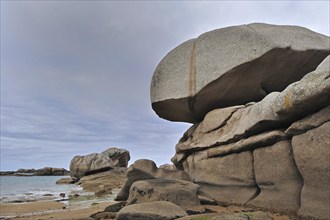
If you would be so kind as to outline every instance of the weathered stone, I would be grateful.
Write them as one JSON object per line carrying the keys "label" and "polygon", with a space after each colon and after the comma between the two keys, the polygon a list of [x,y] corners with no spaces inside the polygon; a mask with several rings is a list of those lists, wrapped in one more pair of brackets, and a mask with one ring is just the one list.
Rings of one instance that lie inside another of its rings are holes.
{"label": "weathered stone", "polygon": [[290,141],[282,141],[268,147],[264,147],[253,150],[255,179],[261,191],[257,197],[248,203],[248,205],[259,207],[278,212],[283,212],[292,214],[296,214],[300,206],[300,194],[303,183],[303,181],[295,163],[291,146]]}
{"label": "weathered stone", "polygon": [[16,171],[2,172],[2,175],[11,174],[19,175],[24,176],[24,175],[29,176],[60,176],[69,175],[69,171],[63,168],[45,167],[44,168],[38,169],[19,169]]}
{"label": "weathered stone", "polygon": [[330,122],[327,122],[322,125],[303,134],[293,137],[292,144],[295,160],[298,168],[303,178],[304,182],[301,194],[301,206],[297,214],[304,217],[311,217],[319,219],[330,219],[330,210],[329,206],[330,202],[330,159]]}
{"label": "weathered stone", "polygon": [[52,175],[52,168],[50,167],[44,167],[44,168],[36,170],[36,171],[35,175],[42,176],[48,176]]}
{"label": "weathered stone", "polygon": [[86,191],[90,191],[95,193],[100,196],[111,194],[112,190],[117,188],[117,189],[121,187],[124,183],[126,174],[127,168],[121,167],[115,167],[115,168],[108,171],[98,173],[82,177],[77,183],[78,184]]}
{"label": "weathered stone", "polygon": [[143,180],[135,182],[130,188],[129,197],[126,204],[142,203],[146,202],[161,201],[166,201],[171,202],[182,207],[184,207],[200,205],[197,195],[198,185],[191,182],[179,180],[159,179],[152,179],[148,180]]}
{"label": "weathered stone", "polygon": [[260,101],[268,94],[275,91],[281,91],[290,84],[300,79],[306,74],[314,70],[330,52],[329,37],[322,35],[301,27],[291,26],[281,26],[265,24],[250,24],[219,29],[203,34],[196,39],[190,40],[178,46],[165,56],[156,69],[152,79],[151,88],[151,100],[154,111],[161,117],[168,120],[191,122],[201,121],[208,112],[217,108],[243,104],[253,101]]}
{"label": "weathered stone", "polygon": [[159,167],[159,168],[172,170],[176,170],[176,167],[172,164],[164,164],[160,166]]}
{"label": "weathered stone", "polygon": [[201,204],[204,205],[217,205],[217,202],[213,199],[206,196],[200,195],[198,195],[198,198]]}
{"label": "weathered stone", "polygon": [[71,160],[70,167],[70,175],[74,180],[78,180],[84,176],[96,173],[105,171],[111,169],[115,167],[127,167],[128,162],[130,159],[130,155],[128,151],[124,149],[114,148],[110,148],[100,153],[95,153],[83,156],[76,156]]}
{"label": "weathered stone", "polygon": [[196,152],[188,156],[188,157],[183,164],[184,170],[190,175],[194,182],[200,186],[199,193],[215,200],[219,203],[226,204],[235,204],[242,205],[254,197],[258,190],[254,177],[253,166],[253,160],[252,153],[248,151],[236,154],[232,154],[227,156],[214,158],[207,158],[206,151]]}
{"label": "weathered stone", "polygon": [[[268,213],[267,213],[259,211],[248,211],[246,212],[242,211],[238,213],[235,213],[239,211],[234,211],[236,212],[229,213],[225,212],[223,213],[219,213],[205,214],[193,216],[188,216],[177,219],[180,220],[195,220],[199,219],[212,220],[273,220],[275,219]],[[284,218],[278,217],[280,218],[274,218],[277,219],[290,219],[288,218]]]}
{"label": "weathered stone", "polygon": [[70,175],[72,179],[77,180],[83,177],[83,176],[91,174],[108,170],[114,168],[114,165],[112,159],[106,155],[101,153],[95,153],[84,156],[76,156],[71,160],[70,167]]}
{"label": "weathered stone", "polygon": [[68,177],[69,178],[62,178],[56,181],[56,184],[71,184],[75,182],[72,178]]}
{"label": "weathered stone", "polygon": [[298,121],[295,122],[284,132],[290,135],[297,135],[306,132],[306,131],[317,127],[328,121],[330,121],[330,105],[328,105],[328,106],[321,110]]}
{"label": "weathered stone", "polygon": [[[203,128],[204,121],[196,126],[189,132],[190,136],[186,136],[180,140],[176,147],[176,152],[198,150],[202,148],[208,148],[227,144],[239,141],[250,136],[282,127],[286,127],[293,122],[329,105],[330,99],[330,55],[320,64],[316,70],[308,74],[299,81],[290,85],[282,93],[274,92],[268,95],[260,102],[242,108],[238,108],[225,123],[220,122],[221,126],[217,124],[212,125],[217,129],[207,132],[203,132]],[[217,110],[219,111],[227,111],[227,108]],[[214,123],[211,120],[206,123]],[[208,120],[207,115],[204,120]]]}
{"label": "weathered stone", "polygon": [[120,202],[116,203],[106,207],[104,211],[109,212],[119,212],[126,204],[126,202]]}
{"label": "weathered stone", "polygon": [[158,201],[154,202],[137,204],[130,205],[123,208],[117,213],[117,220],[171,220],[186,216],[187,215],[185,211],[180,207],[172,203],[164,201]]}
{"label": "weathered stone", "polygon": [[130,155],[129,151],[125,150],[126,149],[121,149],[113,147],[102,152],[102,154],[105,154],[112,159],[113,162],[115,167],[127,167],[130,159]]}
{"label": "weathered stone", "polygon": [[257,148],[269,145],[288,138],[284,133],[284,132],[280,130],[276,130],[274,131],[266,132],[246,138],[247,139],[242,139],[234,143],[223,145],[216,147],[208,149],[207,152],[208,157],[222,156],[227,155],[233,153],[238,153],[243,151],[252,150],[256,148]]}
{"label": "weathered stone", "polygon": [[105,212],[99,212],[91,215],[90,217],[95,220],[113,219],[117,218],[116,217],[116,214],[111,212],[107,212],[103,211]]}
{"label": "weathered stone", "polygon": [[160,178],[172,179],[183,180],[189,181],[190,179],[189,175],[185,172],[181,170],[173,170],[158,168],[154,162],[150,160],[145,160],[141,159],[143,160],[138,160],[133,163],[128,169],[126,175],[126,179],[124,184],[121,190],[118,194],[116,198],[117,201],[124,200],[128,199],[129,193],[130,187],[131,187],[133,183],[139,180],[151,179]]}
{"label": "weathered stone", "polygon": [[232,106],[234,107],[230,107],[222,109],[216,109],[211,111],[206,114],[203,120],[200,124],[200,128],[199,128],[201,133],[208,133],[215,130],[220,128],[224,126],[234,113],[235,112],[239,109],[244,107],[246,106]]}

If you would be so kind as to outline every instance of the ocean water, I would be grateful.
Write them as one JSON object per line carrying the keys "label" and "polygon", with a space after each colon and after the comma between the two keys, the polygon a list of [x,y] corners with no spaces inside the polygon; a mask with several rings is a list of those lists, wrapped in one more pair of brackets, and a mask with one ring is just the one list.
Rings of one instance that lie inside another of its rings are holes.
{"label": "ocean water", "polygon": [[[22,201],[24,202],[40,200],[54,200],[67,199],[69,195],[79,194],[80,195],[86,195],[91,193],[85,192],[80,186],[73,184],[56,184],[57,180],[66,177],[64,176],[0,176],[0,202],[15,202]],[[65,193],[65,198],[60,197],[60,193]]]}

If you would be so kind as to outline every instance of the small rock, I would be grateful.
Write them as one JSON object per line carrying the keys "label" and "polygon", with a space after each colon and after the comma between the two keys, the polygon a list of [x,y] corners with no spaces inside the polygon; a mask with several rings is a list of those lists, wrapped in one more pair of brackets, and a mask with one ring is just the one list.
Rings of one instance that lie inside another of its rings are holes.
{"label": "small rock", "polygon": [[204,214],[207,213],[213,213],[216,211],[213,211],[204,207],[205,206],[191,206],[193,207],[189,207],[185,209],[187,214],[190,215]]}
{"label": "small rock", "polygon": [[163,201],[158,201],[156,202],[146,203],[130,205],[123,208],[118,212],[117,216],[117,220],[146,220],[144,219],[153,220],[171,220],[182,217],[187,216],[186,212],[180,207],[172,203]]}
{"label": "small rock", "polygon": [[96,220],[110,219],[114,219],[116,218],[116,214],[111,212],[97,212],[99,213],[92,214],[90,217]]}
{"label": "small rock", "polygon": [[94,196],[101,197],[102,197],[109,194],[113,194],[111,192],[111,188],[110,190],[102,189],[94,193],[96,195]]}
{"label": "small rock", "polygon": [[44,194],[43,196],[47,197],[54,196],[53,194]]}
{"label": "small rock", "polygon": [[126,204],[126,202],[119,202],[117,203],[116,203],[107,207],[106,207],[104,211],[109,212],[119,212]]}
{"label": "small rock", "polygon": [[206,196],[204,196],[198,195],[198,198],[201,204],[204,205],[217,205],[217,202],[213,199]]}
{"label": "small rock", "polygon": [[71,184],[75,182],[72,178],[68,177],[69,178],[62,178],[56,181],[56,184]]}
{"label": "small rock", "polygon": [[69,200],[75,199],[79,197],[81,195],[77,194],[72,194],[74,195],[69,195]]}

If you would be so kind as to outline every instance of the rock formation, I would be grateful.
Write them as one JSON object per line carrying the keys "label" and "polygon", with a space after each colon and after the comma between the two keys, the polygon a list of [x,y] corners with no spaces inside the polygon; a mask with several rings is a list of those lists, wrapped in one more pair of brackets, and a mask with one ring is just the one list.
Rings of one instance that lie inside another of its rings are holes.
{"label": "rock formation", "polygon": [[185,211],[183,210],[178,206],[172,203],[164,201],[157,201],[157,202],[137,204],[127,206],[120,210],[117,215],[117,220],[144,220],[148,219],[153,220],[172,220],[178,218],[183,217],[187,215]]}
{"label": "rock formation", "polygon": [[158,178],[159,179],[155,179],[141,180],[136,182],[131,186],[127,203],[128,205],[138,203],[150,202],[157,201],[168,201],[180,206],[181,207],[186,207],[200,205],[197,195],[198,185],[191,182],[179,180],[174,180]]}
{"label": "rock formation", "polygon": [[330,219],[330,172],[330,55],[330,38],[301,27],[260,24],[252,24],[220,29],[206,33],[197,38],[183,43],[169,53],[159,64],[152,79],[151,90],[152,107],[160,117],[173,121],[193,122],[194,123],[185,133],[176,146],[176,153],[172,160],[178,169],[186,171],[193,182],[199,185],[198,195],[211,198],[219,204],[234,204],[260,208],[307,218]]}
{"label": "rock formation", "polygon": [[130,159],[130,155],[129,151],[128,151],[124,149],[114,148],[110,148],[102,152],[102,154],[105,154],[112,159],[113,162],[115,167],[127,167]]}
{"label": "rock formation", "polygon": [[89,175],[87,176],[82,177],[76,184],[80,185],[84,190],[93,192],[98,196],[103,196],[109,194],[111,194],[113,189],[117,189],[121,188],[125,180],[125,176],[126,174],[127,168],[123,167],[116,167],[112,169],[107,171]]}
{"label": "rock formation", "polygon": [[70,175],[73,180],[77,181],[84,176],[112,169],[115,167],[127,167],[128,162],[130,158],[130,154],[127,150],[115,148],[110,148],[100,153],[95,153],[83,156],[76,156],[71,160],[70,167]]}
{"label": "rock formation", "polygon": [[45,168],[37,169],[19,169],[16,171],[8,171],[0,172],[0,175],[7,175],[26,176],[64,176],[69,175],[69,171],[63,168],[43,167]]}
{"label": "rock formation", "polygon": [[129,193],[130,189],[134,182],[141,180],[153,179],[160,178],[172,179],[189,181],[190,179],[189,175],[185,172],[180,170],[172,170],[160,168],[157,168],[156,164],[152,161],[151,160],[141,159],[143,160],[138,160],[133,163],[128,169],[126,175],[126,179],[124,184],[121,190],[118,194],[116,198],[116,200],[127,200],[129,196]]}
{"label": "rock formation", "polygon": [[301,27],[291,26],[282,26],[263,24],[250,24],[219,29],[205,33],[195,39],[189,40],[178,46],[166,55],[157,67],[152,79],[151,90],[151,100],[153,109],[160,117],[173,121],[198,122],[202,120],[207,113],[213,109],[245,104],[249,102],[261,100],[270,93],[281,91],[290,84],[301,79],[305,75],[314,70],[329,53],[329,38],[325,36]]}

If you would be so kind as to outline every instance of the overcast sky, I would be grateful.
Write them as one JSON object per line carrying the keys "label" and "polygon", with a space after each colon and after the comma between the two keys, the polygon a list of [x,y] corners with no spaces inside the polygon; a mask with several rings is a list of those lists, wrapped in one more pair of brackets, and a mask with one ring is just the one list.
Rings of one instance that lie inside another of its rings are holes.
{"label": "overcast sky", "polygon": [[47,166],[68,168],[73,156],[102,151],[112,146],[128,149],[131,154],[131,163],[140,158],[148,158],[153,160],[159,165],[170,162],[176,143],[190,124],[171,122],[158,118],[151,108],[149,91],[152,74],[160,60],[172,49],[184,41],[196,37],[204,32],[223,27],[258,22],[278,24],[300,25],[329,36],[329,1],[199,1],[26,1],[1,1],[1,170],[15,170],[19,168],[39,168]]}

